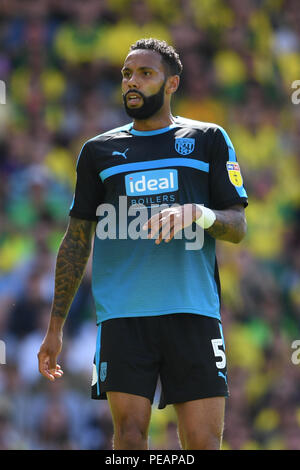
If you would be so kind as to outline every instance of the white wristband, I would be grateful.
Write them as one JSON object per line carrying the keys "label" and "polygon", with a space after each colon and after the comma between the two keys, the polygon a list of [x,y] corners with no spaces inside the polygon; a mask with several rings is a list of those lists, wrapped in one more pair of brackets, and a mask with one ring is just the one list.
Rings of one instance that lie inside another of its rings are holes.
{"label": "white wristband", "polygon": [[216,216],[214,212],[210,209],[206,207],[199,204],[195,205],[202,211],[202,215],[196,220],[195,221],[198,225],[204,229],[210,228],[216,220]]}

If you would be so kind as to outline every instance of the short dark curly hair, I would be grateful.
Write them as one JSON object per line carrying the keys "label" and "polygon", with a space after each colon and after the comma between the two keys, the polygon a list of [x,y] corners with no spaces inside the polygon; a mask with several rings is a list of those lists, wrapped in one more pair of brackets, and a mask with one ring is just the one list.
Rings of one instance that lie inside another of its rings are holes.
{"label": "short dark curly hair", "polygon": [[144,38],[139,40],[135,43],[130,46],[130,51],[141,49],[154,51],[160,54],[166,69],[167,75],[181,75],[183,67],[178,54],[172,46],[171,46],[165,41],[152,38]]}

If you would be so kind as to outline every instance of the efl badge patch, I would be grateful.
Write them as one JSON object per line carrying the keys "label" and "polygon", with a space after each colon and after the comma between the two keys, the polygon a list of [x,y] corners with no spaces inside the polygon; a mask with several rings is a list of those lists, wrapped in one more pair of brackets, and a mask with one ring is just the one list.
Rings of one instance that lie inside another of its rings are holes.
{"label": "efl badge patch", "polygon": [[195,145],[195,139],[193,138],[175,138],[175,148],[178,153],[183,155],[187,155],[193,152]]}
{"label": "efl badge patch", "polygon": [[234,162],[228,161],[226,164],[229,177],[230,180],[233,185],[237,187],[241,187],[243,185],[243,181],[242,176],[240,170],[239,164],[236,162]]}
{"label": "efl badge patch", "polygon": [[104,382],[106,378],[107,374],[107,362],[101,362],[100,367],[100,378],[101,382]]}

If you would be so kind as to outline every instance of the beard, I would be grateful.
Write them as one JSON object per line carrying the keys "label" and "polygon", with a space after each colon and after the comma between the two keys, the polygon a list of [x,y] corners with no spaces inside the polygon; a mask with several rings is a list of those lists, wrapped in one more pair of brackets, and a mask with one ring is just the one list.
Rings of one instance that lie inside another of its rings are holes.
{"label": "beard", "polygon": [[[135,90],[131,90],[127,91],[125,95],[123,93],[123,100],[125,109],[127,114],[131,117],[135,119],[142,120],[147,119],[151,117],[162,108],[164,101],[164,89],[166,81],[165,79],[159,91],[155,94],[151,95],[147,97],[141,92]],[[126,99],[128,94],[133,92],[143,98],[143,104],[138,108],[129,108],[127,104],[127,100]]]}

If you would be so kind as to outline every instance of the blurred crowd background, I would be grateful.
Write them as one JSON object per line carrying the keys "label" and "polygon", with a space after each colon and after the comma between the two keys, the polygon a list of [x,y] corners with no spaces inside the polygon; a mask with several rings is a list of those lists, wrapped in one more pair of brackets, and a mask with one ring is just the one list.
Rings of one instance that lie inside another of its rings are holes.
{"label": "blurred crowd background", "polygon": [[[166,40],[179,51],[184,67],[180,89],[173,101],[174,114],[198,120],[217,123],[226,129],[236,149],[249,198],[247,238],[239,245],[219,243],[218,253],[223,294],[222,308],[231,395],[227,402],[223,449],[300,449],[300,366],[292,362],[292,342],[300,338],[300,105],[292,102],[292,83],[300,78],[300,9],[298,0],[1,0],[0,5],[0,79],[6,84],[6,104],[0,104],[0,338],[6,344],[6,365],[0,365],[0,449],[111,449],[112,427],[107,403],[89,400],[96,332],[94,307],[90,287],[90,264],[71,309],[64,331],[64,348],[59,360],[65,372],[64,378],[52,384],[38,374],[36,355],[46,330],[53,292],[56,254],[68,221],[68,212],[74,189],[76,160],[82,144],[88,139],[109,129],[130,122],[123,109],[120,87],[120,68],[130,45],[141,37],[155,37]],[[154,404],[150,433],[151,449],[179,449],[174,413],[171,405],[161,412]]]}

